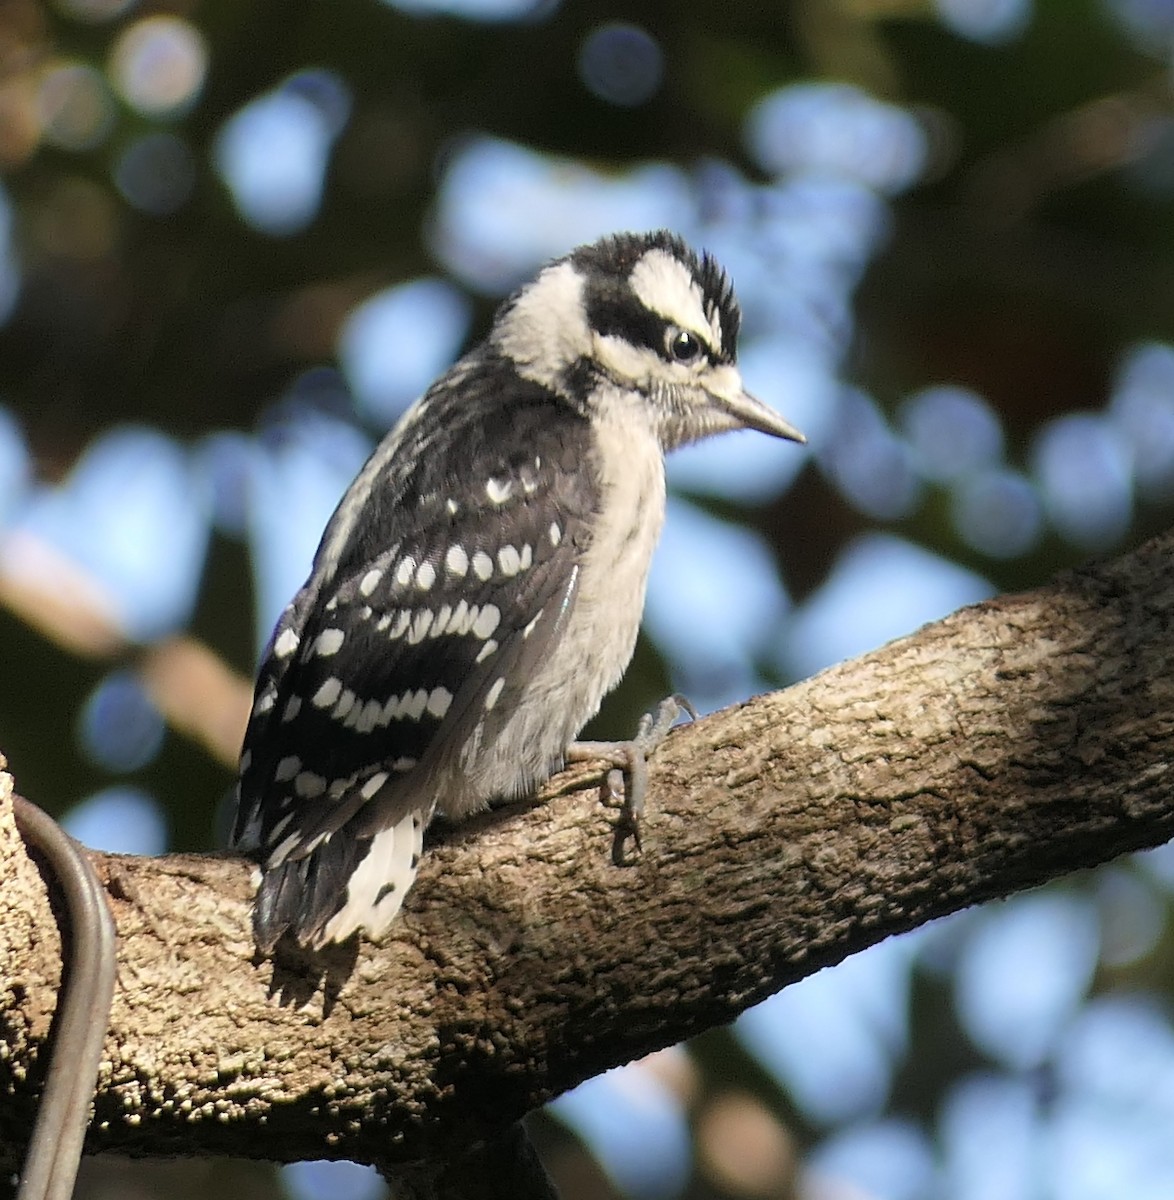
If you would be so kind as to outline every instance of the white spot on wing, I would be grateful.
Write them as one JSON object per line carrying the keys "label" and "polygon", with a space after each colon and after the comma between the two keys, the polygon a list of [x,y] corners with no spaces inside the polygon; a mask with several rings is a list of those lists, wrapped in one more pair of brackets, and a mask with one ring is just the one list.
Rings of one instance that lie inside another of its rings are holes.
{"label": "white spot on wing", "polygon": [[322,631],[315,640],[314,647],[314,653],[321,657],[328,657],[337,653],[345,641],[345,634],[342,629],[332,628]]}
{"label": "white spot on wing", "polygon": [[302,701],[300,696],[294,695],[288,700],[282,716],[282,722],[287,723],[292,722],[296,717],[300,709]]}
{"label": "white spot on wing", "polygon": [[504,677],[499,677],[490,688],[486,694],[483,706],[486,711],[492,710],[496,704],[504,687],[505,681]]}
{"label": "white spot on wing", "polygon": [[520,569],[521,559],[517,548],[512,545],[507,545],[500,548],[497,555],[498,564],[502,573],[508,577],[517,574]]}
{"label": "white spot on wing", "polygon": [[532,547],[530,543],[525,543],[522,547],[520,554],[520,566],[522,570],[527,570],[531,567],[533,559],[532,556]]}
{"label": "white spot on wing", "polygon": [[296,650],[300,641],[298,634],[292,628],[286,628],[276,639],[273,648],[273,654],[278,658],[286,658]]}
{"label": "white spot on wing", "polygon": [[351,689],[347,689],[342,692],[334,709],[331,714],[332,718],[336,720],[342,720],[349,714],[355,703],[356,699],[356,694]]}
{"label": "white spot on wing", "polygon": [[457,577],[464,577],[468,570],[469,562],[468,555],[462,546],[457,543],[448,548],[445,558],[445,564],[448,571]]}
{"label": "white spot on wing", "polygon": [[475,658],[475,662],[480,663],[497,651],[499,645],[496,640],[489,638],[482,647]]}
{"label": "white spot on wing", "polygon": [[396,759],[392,766],[392,770],[396,772],[405,772],[415,767],[417,763],[417,759],[405,756]]}
{"label": "white spot on wing", "polygon": [[256,700],[252,712],[252,716],[260,716],[272,710],[275,704],[276,698],[276,690],[270,685]]}
{"label": "white spot on wing", "polygon": [[295,754],[286,757],[279,761],[274,773],[274,781],[279,782],[285,782],[294,778],[301,769],[301,758]]}
{"label": "white spot on wing", "polygon": [[340,678],[332,676],[326,679],[320,686],[312,698],[312,704],[318,708],[328,708],[338,700],[342,690],[342,684]]}
{"label": "white spot on wing", "polygon": [[491,477],[486,484],[486,495],[494,505],[502,505],[508,500],[512,492],[512,480],[500,480]]}
{"label": "white spot on wing", "polygon": [[416,565],[414,558],[409,555],[401,559],[397,567],[395,577],[397,583],[401,586],[407,586],[415,571]]}
{"label": "white spot on wing", "polygon": [[361,795],[365,800],[369,800],[373,798],[387,780],[389,776],[388,772],[382,771],[378,772],[365,782],[360,790]]}
{"label": "white spot on wing", "polygon": [[444,717],[448,710],[453,698],[451,693],[445,687],[435,687],[428,696],[426,707],[427,712],[438,719]]}
{"label": "white spot on wing", "polygon": [[420,689],[411,695],[405,711],[402,715],[412,720],[419,720],[423,714],[427,705],[429,694],[426,689]]}
{"label": "white spot on wing", "polygon": [[412,614],[410,609],[400,609],[396,614],[395,621],[388,633],[389,640],[395,640],[402,636],[408,627]]}
{"label": "white spot on wing", "polygon": [[431,625],[433,615],[430,609],[419,609],[414,616],[408,638],[409,643],[417,644],[425,637]]}
{"label": "white spot on wing", "polygon": [[364,575],[359,585],[359,591],[364,596],[370,596],[374,591],[380,582],[383,573],[381,569],[373,568]]}
{"label": "white spot on wing", "polygon": [[428,591],[433,585],[436,578],[436,571],[432,563],[425,561],[420,564],[416,571],[415,579],[417,587],[422,591]]}
{"label": "white spot on wing", "polygon": [[472,564],[474,572],[479,579],[483,581],[487,580],[492,576],[493,570],[493,562],[489,555],[483,551],[478,551],[473,555]]}
{"label": "white spot on wing", "polygon": [[549,530],[549,539],[552,546],[557,547],[560,543],[562,536],[561,528],[557,522],[552,521]]}
{"label": "white spot on wing", "polygon": [[294,787],[298,796],[304,799],[311,799],[321,795],[326,791],[327,780],[322,776],[311,772],[300,772],[294,780]]}
{"label": "white spot on wing", "polygon": [[497,606],[490,604],[486,604],[481,609],[470,631],[479,638],[484,639],[489,638],[495,631],[500,621],[501,614]]}

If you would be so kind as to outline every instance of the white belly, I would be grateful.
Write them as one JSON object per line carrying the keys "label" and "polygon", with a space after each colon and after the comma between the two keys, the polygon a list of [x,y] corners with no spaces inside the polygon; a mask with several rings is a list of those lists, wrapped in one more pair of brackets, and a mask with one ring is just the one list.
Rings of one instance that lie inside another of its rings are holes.
{"label": "white belly", "polygon": [[632,657],[640,625],[651,558],[665,515],[664,461],[660,444],[651,428],[634,437],[632,420],[621,421],[605,416],[595,423],[597,463],[601,492],[600,516],[580,565],[577,592],[565,624],[549,648],[546,659],[527,684],[511,719],[495,740],[494,752],[482,756],[456,804],[441,802],[450,816],[459,816],[498,797],[513,797],[528,792],[561,764],[567,746],[597,711],[604,696],[619,682]]}

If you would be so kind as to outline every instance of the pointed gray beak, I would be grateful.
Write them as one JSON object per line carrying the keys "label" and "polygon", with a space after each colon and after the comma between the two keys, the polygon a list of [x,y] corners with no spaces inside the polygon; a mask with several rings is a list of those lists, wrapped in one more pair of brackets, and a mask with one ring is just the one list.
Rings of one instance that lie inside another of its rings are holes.
{"label": "pointed gray beak", "polygon": [[806,437],[798,430],[767,405],[743,390],[733,397],[714,397],[727,412],[743,427],[802,444],[806,443]]}

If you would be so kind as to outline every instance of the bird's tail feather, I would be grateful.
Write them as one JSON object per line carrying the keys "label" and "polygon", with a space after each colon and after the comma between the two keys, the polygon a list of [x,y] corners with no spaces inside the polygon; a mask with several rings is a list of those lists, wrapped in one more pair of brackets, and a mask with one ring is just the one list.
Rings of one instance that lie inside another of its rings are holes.
{"label": "bird's tail feather", "polygon": [[410,812],[397,823],[370,836],[354,837],[345,825],[301,859],[288,859],[273,868],[265,869],[254,907],[254,933],[258,950],[268,955],[287,930],[301,945],[318,949],[331,942],[342,942],[362,928],[376,942],[385,934],[417,872],[422,845],[424,822],[419,812]]}

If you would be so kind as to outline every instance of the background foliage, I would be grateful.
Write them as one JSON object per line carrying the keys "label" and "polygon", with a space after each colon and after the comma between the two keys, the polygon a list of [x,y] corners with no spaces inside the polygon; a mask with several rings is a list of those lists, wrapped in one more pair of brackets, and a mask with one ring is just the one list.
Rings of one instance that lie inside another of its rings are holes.
{"label": "background foliage", "polygon": [[[551,0],[333,0],[331,4],[6,0],[0,11],[0,634],[5,672],[0,739],[22,789],[94,845],[152,853],[221,845],[251,666],[279,608],[300,581],[330,507],[377,435],[486,322],[495,302],[547,258],[612,229],[668,225],[715,251],[735,276],[747,316],[742,358],[749,383],[811,435],[809,452],[741,436],[681,455],[638,660],[595,728],[616,735],[671,686],[709,709],[796,678],[991,592],[1032,586],[1063,566],[1122,547],[1169,523],[1174,497],[1174,6],[1167,0],[684,0],[607,5]],[[1174,1193],[1174,1032],[1170,1020],[1172,855],[1161,850],[890,942],[792,988],[726,1029],[580,1088],[533,1123],[566,1197],[1159,1197]],[[184,1166],[91,1162],[80,1194],[379,1196],[383,1185],[359,1167],[202,1163]]]}

